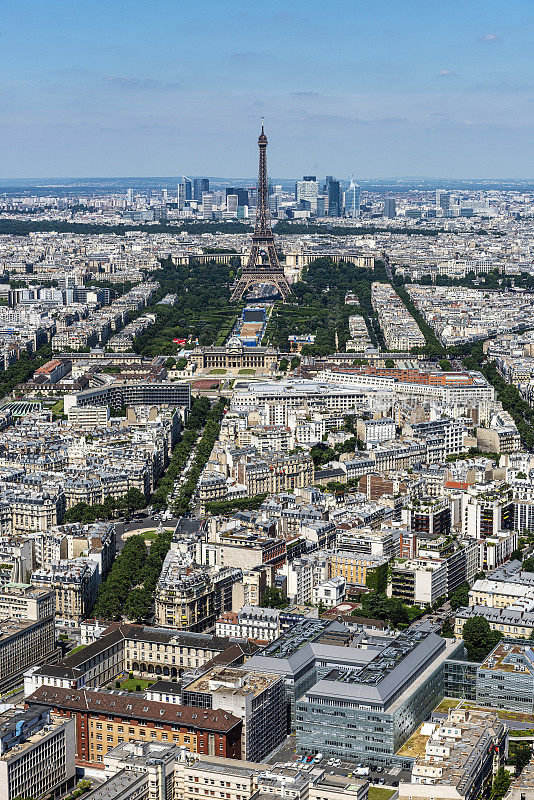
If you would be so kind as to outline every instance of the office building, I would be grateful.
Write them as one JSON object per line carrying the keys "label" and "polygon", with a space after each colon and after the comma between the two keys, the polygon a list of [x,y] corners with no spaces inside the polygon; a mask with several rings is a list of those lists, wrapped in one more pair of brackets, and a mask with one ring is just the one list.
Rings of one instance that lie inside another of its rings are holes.
{"label": "office building", "polygon": [[12,616],[0,622],[0,692],[19,682],[26,669],[51,661],[58,655],[55,645],[55,631],[52,601],[53,593],[47,591],[35,592],[33,598],[29,597],[30,589],[26,597],[19,596],[15,590],[2,593],[2,600],[4,604],[12,597],[13,603]]}
{"label": "office building", "polygon": [[7,584],[0,592],[0,620],[10,619],[36,621],[45,619],[53,616],[55,607],[55,596],[53,590],[39,589],[30,584]]}
{"label": "office building", "polygon": [[11,708],[0,713],[0,800],[14,800],[18,798],[58,798],[74,787],[76,774],[75,761],[75,721],[53,714],[45,707],[36,706],[23,711],[16,708]]}
{"label": "office building", "polygon": [[214,202],[214,194],[210,192],[203,192],[201,200],[202,204],[202,212],[203,218],[208,220],[212,219],[213,208]]}
{"label": "office building", "polygon": [[198,202],[202,202],[202,197],[203,193],[209,192],[209,179],[205,178],[195,178],[193,182],[193,194],[192,199]]}
{"label": "office building", "polygon": [[279,675],[263,673],[255,673],[243,668],[215,667],[182,687],[182,701],[183,705],[225,711],[242,720],[241,757],[248,761],[262,761],[281,743],[286,733],[285,704],[285,688],[283,679]]}
{"label": "office building", "polygon": [[388,219],[394,219],[396,216],[396,202],[395,198],[386,198],[384,202],[383,216]]}
{"label": "office building", "polygon": [[303,200],[310,203],[312,210],[316,211],[318,193],[319,191],[319,184],[315,176],[304,176],[302,180],[295,183],[295,199],[298,204]]}
{"label": "office building", "polygon": [[353,180],[351,180],[349,187],[344,194],[344,212],[346,217],[353,218],[359,217],[360,213],[360,199],[361,191],[360,187],[355,184]]}
{"label": "office building", "polygon": [[68,423],[72,426],[90,432],[92,429],[100,427],[108,427],[110,424],[110,411],[108,406],[96,406],[84,407],[72,406],[68,412]]}
{"label": "office building", "polygon": [[238,202],[238,196],[233,194],[226,194],[226,208],[228,213],[234,216],[237,216],[237,211],[239,203]]}
{"label": "office building", "polygon": [[340,181],[337,180],[328,175],[327,179],[328,210],[328,217],[338,217],[342,216],[343,206],[343,193]]}
{"label": "office building", "polygon": [[226,198],[228,203],[228,196],[237,197],[237,205],[243,207],[249,205],[249,194],[247,189],[243,188],[234,187],[230,187],[226,189]]}
{"label": "office building", "polygon": [[451,195],[449,191],[442,189],[436,189],[436,208],[446,211],[450,210]]}
{"label": "office building", "polygon": [[84,800],[149,800],[149,773],[142,771],[124,769],[114,774],[103,783],[97,786],[91,791],[84,795]]}
{"label": "office building", "polygon": [[302,698],[296,701],[296,729],[298,750],[304,752],[320,752],[326,755],[376,763],[403,764],[403,757],[395,755],[403,743],[430,713],[444,694],[445,661],[457,652],[463,652],[463,644],[448,642],[435,634],[416,630],[408,630],[398,635],[384,645],[361,651],[359,666],[334,668],[308,688]]}
{"label": "office building", "polygon": [[484,660],[477,669],[476,682],[476,701],[482,705],[494,708],[498,708],[530,714],[534,713],[534,653],[530,646],[518,644],[502,640]]}
{"label": "office building", "polygon": [[175,762],[180,759],[182,752],[177,744],[147,741],[121,742],[104,756],[104,770],[107,780],[104,786],[109,787],[109,782],[112,777],[126,772],[146,775],[148,779],[148,800],[174,800],[174,774]]}
{"label": "office building", "polygon": [[122,742],[145,741],[171,743],[184,746],[191,752],[241,759],[242,720],[224,711],[205,709],[149,700],[143,697],[109,691],[74,690],[61,687],[42,686],[25,699],[30,708],[44,705],[59,715],[76,719],[76,758],[78,764],[102,764],[104,756]]}

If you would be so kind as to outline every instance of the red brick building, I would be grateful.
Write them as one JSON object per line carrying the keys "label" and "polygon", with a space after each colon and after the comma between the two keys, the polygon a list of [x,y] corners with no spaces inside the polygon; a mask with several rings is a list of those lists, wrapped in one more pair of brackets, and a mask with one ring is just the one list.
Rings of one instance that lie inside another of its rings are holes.
{"label": "red brick building", "polygon": [[47,706],[58,714],[76,720],[76,759],[78,764],[98,766],[102,761],[105,754],[119,743],[131,741],[160,741],[185,746],[190,752],[236,759],[241,759],[242,720],[222,710],[214,710],[154,701],[128,693],[42,686],[24,700],[28,706],[36,705]]}

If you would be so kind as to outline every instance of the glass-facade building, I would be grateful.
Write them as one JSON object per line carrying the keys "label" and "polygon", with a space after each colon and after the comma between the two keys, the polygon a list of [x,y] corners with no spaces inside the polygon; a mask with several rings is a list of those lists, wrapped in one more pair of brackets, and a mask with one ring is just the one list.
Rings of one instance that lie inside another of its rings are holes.
{"label": "glass-facade building", "polygon": [[446,641],[436,634],[420,631],[409,630],[400,634],[377,652],[372,650],[372,657],[365,666],[332,670],[305,693],[296,703],[296,723],[297,749],[307,752],[320,752],[328,756],[364,761],[368,763],[407,764],[412,759],[395,756],[396,752],[444,696],[445,676],[445,663],[448,658],[463,655],[463,642]]}

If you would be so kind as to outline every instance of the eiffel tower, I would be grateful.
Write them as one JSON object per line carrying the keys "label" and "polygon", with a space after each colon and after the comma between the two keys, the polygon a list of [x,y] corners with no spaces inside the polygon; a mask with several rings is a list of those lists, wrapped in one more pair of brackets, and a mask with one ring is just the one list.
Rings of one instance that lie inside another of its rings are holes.
{"label": "eiffel tower", "polygon": [[267,283],[274,286],[285,301],[290,292],[290,288],[282,268],[279,264],[270,223],[268,189],[266,152],[268,141],[264,132],[263,119],[261,133],[258,139],[259,151],[259,166],[255,228],[252,238],[252,243],[247,263],[243,270],[240,278],[234,286],[230,301],[239,301],[248,290],[255,284]]}

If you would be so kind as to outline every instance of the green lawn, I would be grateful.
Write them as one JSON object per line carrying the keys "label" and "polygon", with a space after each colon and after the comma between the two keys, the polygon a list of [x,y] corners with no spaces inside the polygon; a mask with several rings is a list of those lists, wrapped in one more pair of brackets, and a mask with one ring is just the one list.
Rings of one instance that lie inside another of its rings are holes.
{"label": "green lawn", "polygon": [[221,369],[212,369],[209,374],[216,375],[224,375],[228,372],[227,371],[226,369],[219,368]]}
{"label": "green lawn", "polygon": [[[121,685],[121,689],[128,691],[128,690],[137,691],[143,691],[150,686],[156,681],[150,680],[137,678],[133,677],[135,678],[125,680]],[[139,685],[140,689],[137,688]]]}
{"label": "green lawn", "polygon": [[239,375],[253,375],[255,374],[255,370],[250,368],[244,368],[239,370]]}
{"label": "green lawn", "polygon": [[68,657],[69,656],[79,651],[80,651],[86,647],[86,645],[79,645],[67,653]]}
{"label": "green lawn", "polygon": [[387,788],[375,787],[369,787],[368,800],[387,800],[395,794],[396,790]]}
{"label": "green lawn", "polygon": [[498,714],[500,718],[509,721],[517,721],[527,723],[534,723],[534,715],[522,712],[508,711],[504,709],[482,706],[475,703],[463,701],[462,704],[462,708],[473,710],[490,711]]}
{"label": "green lawn", "polygon": [[456,698],[444,698],[434,711],[439,712],[447,712],[452,709],[454,709],[460,704],[461,700]]}
{"label": "green lawn", "polygon": [[57,401],[51,408],[52,413],[57,414],[63,413],[64,411],[64,400],[61,396]]}
{"label": "green lawn", "polygon": [[398,752],[398,755],[416,758],[423,756],[425,753],[426,744],[428,740],[428,736],[421,735],[421,731],[422,725],[417,730],[404,744]]}

